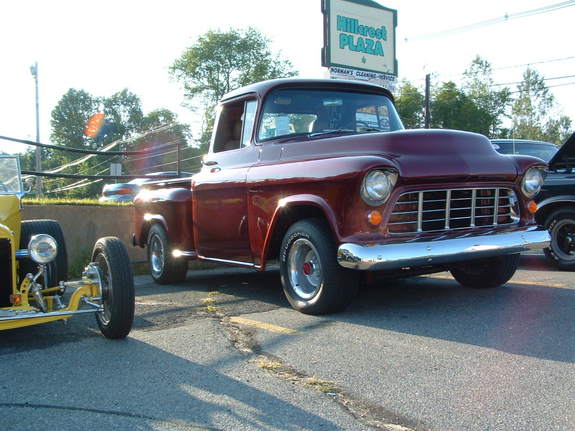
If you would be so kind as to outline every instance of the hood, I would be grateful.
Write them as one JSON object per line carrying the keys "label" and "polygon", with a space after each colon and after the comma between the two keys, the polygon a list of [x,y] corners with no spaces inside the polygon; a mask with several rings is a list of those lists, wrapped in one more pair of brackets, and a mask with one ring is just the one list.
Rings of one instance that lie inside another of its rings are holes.
{"label": "hood", "polygon": [[0,231],[2,231],[2,237],[6,237],[11,233],[4,230],[8,229],[14,233],[19,240],[20,227],[22,215],[21,212],[20,200],[18,196],[14,195],[0,195]]}
{"label": "hood", "polygon": [[344,136],[302,143],[300,151],[286,144],[284,156],[297,156],[296,152],[310,154],[310,152],[325,156],[331,154],[343,155],[359,154],[380,155],[391,161],[398,169],[403,180],[420,182],[449,181],[514,181],[518,173],[517,161],[513,158],[501,155],[495,151],[490,142],[485,136],[473,133],[450,130],[432,130],[426,129]]}
{"label": "hood", "polygon": [[550,170],[564,169],[568,169],[569,170],[575,168],[575,131],[567,140],[563,145],[548,163]]}

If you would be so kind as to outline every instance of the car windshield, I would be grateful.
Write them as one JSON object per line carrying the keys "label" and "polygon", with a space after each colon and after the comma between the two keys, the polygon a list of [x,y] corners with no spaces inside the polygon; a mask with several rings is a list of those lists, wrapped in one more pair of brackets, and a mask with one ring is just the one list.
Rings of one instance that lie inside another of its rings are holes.
{"label": "car windshield", "polygon": [[258,140],[263,141],[281,137],[300,136],[306,136],[311,137],[332,134],[348,134],[382,132],[386,132],[403,129],[403,125],[390,99],[382,94],[345,91],[298,89],[280,89],[272,92],[266,99],[264,105],[258,132]]}
{"label": "car windshield", "polygon": [[19,165],[18,157],[12,157],[0,156],[0,194],[22,194],[22,186]]}
{"label": "car windshield", "polygon": [[495,142],[494,146],[497,151],[503,154],[512,154],[533,156],[541,159],[547,163],[555,154],[559,150],[554,145],[542,142],[541,143],[533,142]]}

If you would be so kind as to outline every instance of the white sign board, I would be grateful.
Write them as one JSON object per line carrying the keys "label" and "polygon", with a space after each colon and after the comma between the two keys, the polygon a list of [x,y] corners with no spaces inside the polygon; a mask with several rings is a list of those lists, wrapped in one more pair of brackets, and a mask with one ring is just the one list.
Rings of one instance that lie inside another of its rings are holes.
{"label": "white sign board", "polygon": [[397,23],[397,14],[395,10],[386,8],[372,0],[323,0],[322,4],[324,15],[324,45],[322,62],[324,66],[357,69],[384,74],[397,75],[397,65],[395,49],[395,30]]}
{"label": "white sign board", "polygon": [[111,163],[110,166],[110,175],[113,176],[121,176],[122,174],[122,164],[120,163]]}

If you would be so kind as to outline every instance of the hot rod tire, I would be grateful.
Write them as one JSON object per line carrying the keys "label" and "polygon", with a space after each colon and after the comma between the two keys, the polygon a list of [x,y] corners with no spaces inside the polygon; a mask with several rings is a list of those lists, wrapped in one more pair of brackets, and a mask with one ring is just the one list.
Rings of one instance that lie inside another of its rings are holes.
{"label": "hot rod tire", "polygon": [[[60,281],[66,281],[68,268],[66,245],[63,232],[57,220],[27,220],[22,222],[21,226],[20,245],[20,249],[26,249],[30,240],[34,235],[41,234],[47,234],[53,237],[57,244],[57,254],[55,260],[47,264],[47,283],[49,287],[56,287]],[[36,274],[38,270],[38,264],[28,258],[19,261],[19,271],[20,281],[28,273]]]}
{"label": "hot rod tire", "polygon": [[519,264],[520,254],[512,254],[464,262],[457,264],[450,268],[451,275],[463,286],[475,288],[493,288],[503,285],[513,277]]}
{"label": "hot rod tire", "polygon": [[295,223],[287,230],[282,242],[280,252],[280,272],[284,293],[293,308],[307,314],[324,314],[337,312],[346,308],[357,292],[359,284],[359,273],[339,267],[336,257],[336,247],[329,227],[319,219],[306,219]]}
{"label": "hot rod tire", "polygon": [[93,250],[92,261],[98,264],[101,282],[101,302],[104,310],[96,314],[97,323],[103,335],[112,339],[118,339],[126,337],[130,332],[133,322],[135,303],[135,298],[133,278],[130,261],[126,250],[120,239],[113,237],[104,237],[97,241]]}
{"label": "hot rod tire", "polygon": [[546,257],[555,265],[560,268],[568,270],[575,270],[575,211],[571,209],[561,209],[554,212],[546,219],[545,226],[549,231],[551,238],[550,246],[544,250]]}
{"label": "hot rod tire", "polygon": [[147,242],[148,259],[150,272],[155,282],[159,284],[165,284],[179,282],[185,280],[187,272],[188,264],[187,260],[183,258],[176,259],[172,255],[172,249],[169,243],[165,229],[160,225],[154,224],[150,229]]}

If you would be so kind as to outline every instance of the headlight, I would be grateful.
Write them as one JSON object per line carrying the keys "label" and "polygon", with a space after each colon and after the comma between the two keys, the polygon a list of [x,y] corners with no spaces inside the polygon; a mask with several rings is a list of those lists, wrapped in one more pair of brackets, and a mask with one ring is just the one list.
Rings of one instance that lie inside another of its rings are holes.
{"label": "headlight", "polygon": [[34,262],[41,264],[45,264],[49,263],[54,260],[57,254],[57,245],[56,241],[52,236],[45,234],[38,234],[33,236],[32,237],[28,245],[28,249],[30,256]]}
{"label": "headlight", "polygon": [[397,179],[397,173],[385,170],[371,170],[364,178],[361,189],[361,197],[368,205],[375,206],[382,205],[389,197]]}
{"label": "headlight", "polygon": [[527,198],[532,198],[537,195],[540,191],[542,187],[544,180],[543,174],[541,168],[529,168],[523,178],[521,186],[522,191]]}

